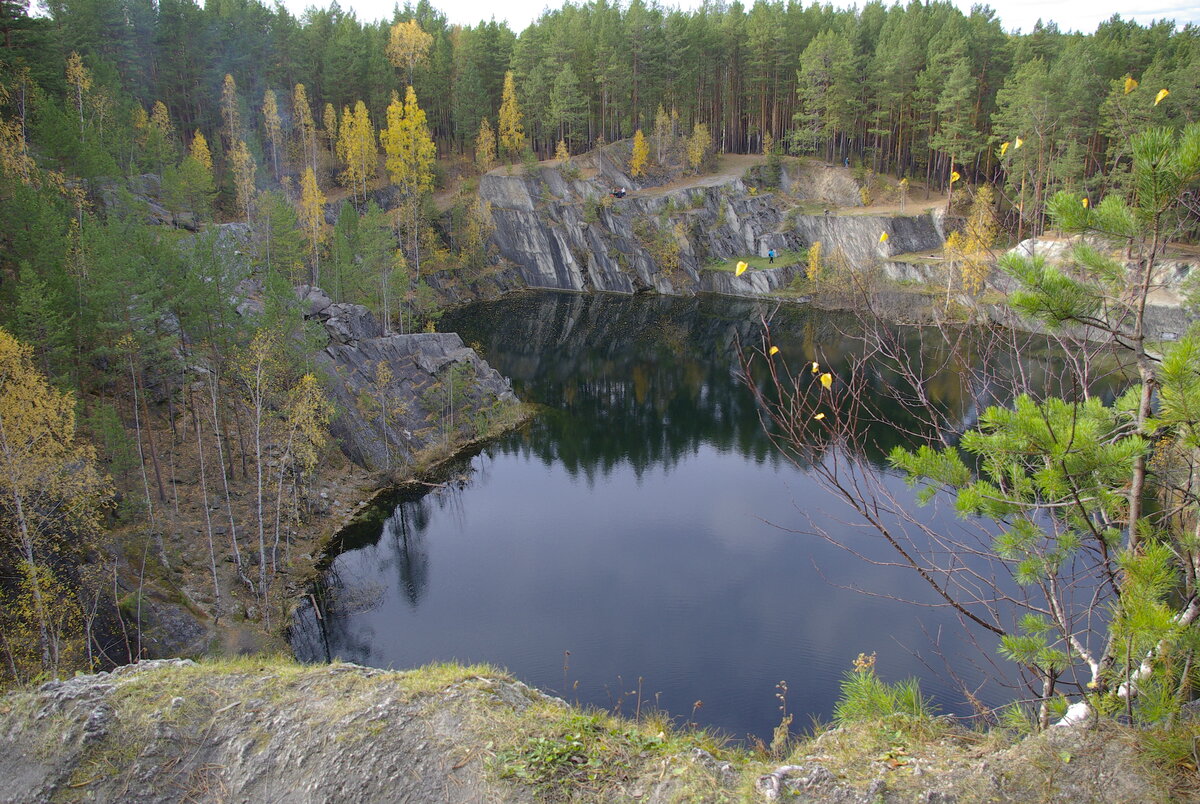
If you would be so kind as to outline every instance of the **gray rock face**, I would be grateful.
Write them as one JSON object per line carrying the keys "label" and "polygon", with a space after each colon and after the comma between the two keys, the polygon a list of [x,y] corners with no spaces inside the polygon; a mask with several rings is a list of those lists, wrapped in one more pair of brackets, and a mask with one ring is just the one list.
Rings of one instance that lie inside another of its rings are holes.
{"label": "gray rock face", "polygon": [[[705,289],[742,295],[770,291],[779,285],[764,277],[745,283],[731,283],[720,277],[708,277],[704,268],[710,261],[724,261],[750,254],[766,255],[768,250],[801,250],[820,239],[827,255],[837,248],[853,263],[883,259],[892,254],[940,247],[942,239],[938,220],[931,216],[895,217],[816,215],[786,216],[772,193],[751,195],[740,178],[718,175],[686,188],[612,200],[604,183],[566,180],[555,168],[541,167],[532,176],[492,173],[481,178],[479,197],[491,205],[494,228],[493,241],[502,256],[518,266],[524,280],[530,287],[627,293],[651,290],[666,294],[691,294]],[[678,265],[668,269],[660,265],[663,252],[678,253]],[[823,194],[846,195],[846,187],[822,187]],[[887,243],[878,242],[881,230],[890,233]]]}
{"label": "gray rock face", "polygon": [[778,268],[749,271],[738,278],[733,272],[721,271],[705,271],[701,276],[701,290],[725,295],[751,297],[765,295],[788,285],[796,275],[802,272],[801,266],[782,266]]}
{"label": "gray rock face", "polygon": [[[1153,340],[1169,341],[1179,340],[1197,318],[1183,303],[1186,292],[1185,283],[1200,272],[1200,260],[1165,260],[1158,261],[1145,314],[1146,334]],[[1026,239],[1009,252],[1024,257],[1036,256],[1044,258],[1049,265],[1067,263],[1075,242],[1071,240]],[[1016,288],[1016,282],[999,270],[992,275],[996,285],[1006,292]],[[1137,269],[1133,262],[1127,266],[1132,275]],[[1091,244],[1103,251],[1104,243],[1096,242]],[[997,312],[992,318],[999,318],[1002,314]],[[1084,335],[1091,334],[1083,328]]]}
{"label": "gray rock face", "polygon": [[[518,401],[508,380],[495,371],[454,333],[385,334],[382,325],[368,309],[358,304],[336,303],[319,287],[303,285],[294,288],[306,318],[321,324],[329,341],[315,357],[317,368],[325,377],[335,413],[329,429],[349,459],[370,470],[398,470],[412,463],[415,453],[436,446],[452,449],[483,434]],[[250,278],[239,283],[234,301],[241,316],[254,315],[263,312],[262,284]]]}
{"label": "gray rock face", "polygon": [[385,470],[403,467],[421,450],[440,444],[451,446],[476,437],[486,430],[492,419],[517,400],[508,381],[488,365],[454,333],[432,333],[380,335],[378,324],[369,312],[356,305],[331,304],[318,316],[332,339],[315,361],[329,380],[329,388],[337,413],[329,428],[349,458],[368,469]]}
{"label": "gray rock face", "polygon": [[470,679],[430,691],[410,687],[404,675],[342,664],[301,669],[265,665],[250,672],[210,673],[188,661],[166,660],[119,668],[112,672],[53,682],[9,700],[15,708],[0,708],[0,802],[21,803],[78,800],[150,804],[181,801],[422,802],[531,801],[533,797],[495,782],[485,774],[482,723],[495,711],[520,712],[546,699],[540,693],[505,678]]}
{"label": "gray rock face", "polygon": [[[835,251],[840,251],[852,264],[862,265],[899,254],[940,249],[944,241],[941,226],[941,209],[933,213],[914,216],[830,215],[802,215],[796,217],[795,229],[805,246],[820,241],[827,259]],[[880,235],[887,232],[887,241],[880,242]]]}
{"label": "gray rock face", "polygon": [[[749,196],[740,180],[725,178],[721,183],[652,195],[611,199],[603,184],[566,180],[553,168],[541,168],[534,177],[490,174],[481,179],[480,197],[491,204],[494,229],[493,240],[501,255],[519,266],[524,281],[532,287],[629,293],[650,290],[666,294],[691,294],[701,289],[701,270],[705,262],[791,246],[797,239],[786,232],[776,232],[784,217],[767,196]],[[654,255],[665,250],[678,252],[678,266],[668,270],[658,264]]]}

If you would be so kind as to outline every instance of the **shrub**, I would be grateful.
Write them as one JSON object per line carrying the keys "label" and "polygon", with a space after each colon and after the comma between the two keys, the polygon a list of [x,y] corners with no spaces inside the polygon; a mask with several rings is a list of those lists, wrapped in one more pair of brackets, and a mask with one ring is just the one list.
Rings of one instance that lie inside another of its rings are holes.
{"label": "shrub", "polygon": [[933,707],[925,699],[915,678],[909,679],[893,684],[886,683],[877,676],[874,669],[875,655],[866,656],[860,654],[853,670],[847,672],[840,686],[841,693],[834,710],[834,720],[839,725],[897,717],[912,719],[928,719],[933,717]]}

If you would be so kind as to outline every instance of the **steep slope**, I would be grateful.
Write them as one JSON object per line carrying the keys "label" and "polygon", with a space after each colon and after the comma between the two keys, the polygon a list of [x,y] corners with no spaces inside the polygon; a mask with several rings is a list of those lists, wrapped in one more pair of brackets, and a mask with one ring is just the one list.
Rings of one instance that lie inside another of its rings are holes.
{"label": "steep slope", "polygon": [[[500,255],[518,266],[529,287],[628,293],[647,291],[687,295],[703,290],[739,295],[759,295],[788,284],[798,266],[751,272],[740,277],[713,277],[706,267],[750,255],[766,256],[768,250],[801,251],[820,240],[827,255],[839,250],[852,264],[864,264],[897,254],[941,248],[940,222],[935,214],[897,215],[806,213],[792,198],[751,188],[738,176],[724,174],[633,192],[615,199],[601,180],[566,177],[558,167],[543,165],[518,176],[496,170],[481,178],[478,196],[489,205],[494,226],[493,241]],[[879,240],[882,231],[890,233],[886,243]]]}

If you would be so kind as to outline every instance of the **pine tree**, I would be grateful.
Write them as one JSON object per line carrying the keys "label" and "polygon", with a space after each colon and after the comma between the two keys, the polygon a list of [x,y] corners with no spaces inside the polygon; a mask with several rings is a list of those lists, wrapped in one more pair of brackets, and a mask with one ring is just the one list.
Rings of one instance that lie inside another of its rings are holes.
{"label": "pine tree", "polygon": [[253,238],[256,265],[264,275],[278,275],[286,277],[289,283],[297,284],[307,281],[309,277],[304,264],[305,239],[296,211],[280,191],[268,191],[260,194],[256,203],[257,215],[254,223]]}
{"label": "pine tree", "polygon": [[844,34],[827,29],[814,37],[802,54],[797,89],[799,108],[794,119],[799,126],[793,133],[793,144],[799,151],[816,152],[824,144],[827,157],[833,157],[837,136],[850,128],[855,90],[855,81],[852,47]]}
{"label": "pine tree", "polygon": [[579,88],[579,81],[569,62],[563,66],[555,80],[549,96],[549,117],[553,124],[557,126],[559,138],[573,141],[578,133],[583,129],[587,114],[587,100]]}

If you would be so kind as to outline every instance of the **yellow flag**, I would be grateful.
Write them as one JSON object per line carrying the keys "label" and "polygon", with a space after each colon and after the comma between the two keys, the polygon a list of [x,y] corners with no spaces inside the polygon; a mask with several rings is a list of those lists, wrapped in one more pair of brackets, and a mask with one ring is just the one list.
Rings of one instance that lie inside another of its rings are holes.
{"label": "yellow flag", "polygon": [[820,376],[820,381],[823,386],[827,389],[831,388],[832,382],[832,375],[829,373],[825,373]]}
{"label": "yellow flag", "polygon": [[735,276],[741,276],[748,268],[748,264],[744,261],[739,261],[736,266]]}
{"label": "yellow flag", "polygon": [[1005,155],[1011,144],[1009,141],[1006,141],[1001,144],[1000,149],[1000,154],[1002,157]]}
{"label": "yellow flag", "polygon": [[771,346],[769,350],[768,354],[772,356],[778,353],[781,350],[776,346]]}
{"label": "yellow flag", "polygon": [[952,184],[957,181],[961,178],[960,174],[956,171],[952,171],[950,177],[950,183]]}
{"label": "yellow flag", "polygon": [[811,365],[811,371],[813,374],[817,374],[819,370],[819,364],[814,361]]}
{"label": "yellow flag", "polygon": [[1081,204],[1084,208],[1088,208],[1089,204],[1089,199],[1085,197],[1081,200]]}
{"label": "yellow flag", "polygon": [[813,416],[813,419],[819,421],[824,419],[826,414],[822,413],[818,413]]}
{"label": "yellow flag", "polygon": [[879,239],[880,243],[886,242],[889,238],[888,232],[884,231],[886,232],[881,232]]}
{"label": "yellow flag", "polygon": [[1131,75],[1127,75],[1125,79],[1124,88],[1124,94],[1128,94],[1138,87],[1138,83]]}
{"label": "yellow flag", "polygon": [[1018,149],[1023,146],[1023,141],[1020,137],[1016,137],[1013,145],[1014,149]]}
{"label": "yellow flag", "polygon": [[1168,89],[1164,88],[1157,93],[1155,98],[1154,105],[1156,106],[1165,98],[1170,94]]}

